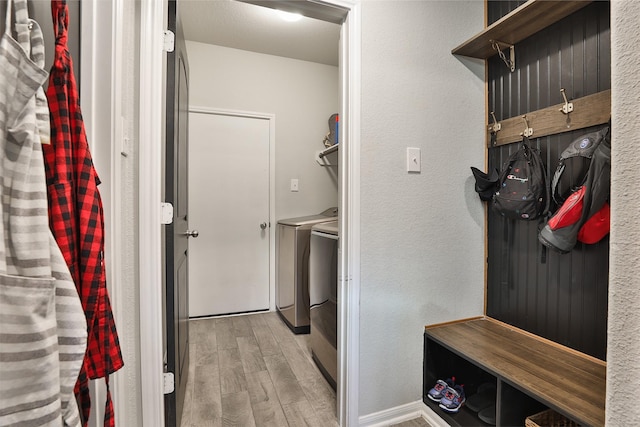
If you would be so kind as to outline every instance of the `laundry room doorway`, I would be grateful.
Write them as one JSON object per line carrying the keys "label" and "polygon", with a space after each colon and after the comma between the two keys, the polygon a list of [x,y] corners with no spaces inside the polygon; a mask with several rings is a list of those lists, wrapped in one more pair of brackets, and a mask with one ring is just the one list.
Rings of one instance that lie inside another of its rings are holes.
{"label": "laundry room doorway", "polygon": [[[341,302],[338,308],[338,418],[341,426],[358,425],[359,301],[360,277],[359,252],[360,231],[359,227],[360,209],[359,195],[360,181],[360,58],[361,54],[360,37],[360,3],[352,0],[327,0],[320,2],[310,1],[246,1],[271,7],[282,6],[292,12],[297,11],[308,17],[338,23],[341,29],[340,44],[339,90],[340,144],[338,176],[340,219],[340,238],[338,280],[338,291]],[[164,106],[158,100],[163,91],[162,59],[164,54],[154,49],[164,31],[161,4],[148,0],[141,2],[140,79],[140,153],[144,161],[139,162],[140,200],[140,218],[157,218],[160,203],[158,178],[162,162],[162,145],[157,143],[161,136],[160,120]],[[145,301],[140,303],[140,332],[145,339],[141,349],[141,357],[148,362],[143,368],[142,391],[146,397],[142,403],[146,425],[165,425],[158,411],[163,405],[161,376],[154,374],[164,369],[157,342],[162,343],[162,312],[158,311],[162,297],[159,288],[145,285]],[[140,283],[156,284],[164,262],[160,254],[161,246],[155,221],[141,222],[139,233],[141,260]]]}
{"label": "laundry room doorway", "polygon": [[191,108],[189,115],[189,179],[190,222],[198,225],[198,238],[189,240],[190,257],[189,262],[189,314],[191,318],[268,310],[270,302],[270,243],[271,145],[274,129],[273,117]]}

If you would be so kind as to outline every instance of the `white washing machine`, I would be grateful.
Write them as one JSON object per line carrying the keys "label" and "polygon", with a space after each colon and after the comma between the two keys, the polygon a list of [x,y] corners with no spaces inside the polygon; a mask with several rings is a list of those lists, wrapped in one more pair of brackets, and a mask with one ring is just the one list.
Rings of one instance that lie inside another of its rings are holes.
{"label": "white washing machine", "polygon": [[331,386],[336,390],[337,368],[337,319],[338,297],[337,289],[338,275],[338,246],[339,238],[337,221],[331,221],[313,226],[311,232],[309,274],[310,302],[311,306],[310,313],[311,321],[310,342],[313,359]]}
{"label": "white washing machine", "polygon": [[311,228],[315,225],[320,223],[337,220],[338,208],[330,208],[316,215],[279,220],[277,225],[276,236],[276,309],[281,318],[295,334],[309,333],[310,326],[309,277],[309,255]]}

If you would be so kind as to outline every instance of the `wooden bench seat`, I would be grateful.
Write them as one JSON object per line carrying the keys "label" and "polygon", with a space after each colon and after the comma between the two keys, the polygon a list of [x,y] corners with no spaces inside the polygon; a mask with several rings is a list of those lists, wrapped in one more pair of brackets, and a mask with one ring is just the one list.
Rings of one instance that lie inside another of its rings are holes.
{"label": "wooden bench seat", "polygon": [[480,318],[461,322],[425,327],[425,336],[499,379],[518,389],[532,398],[583,425],[603,426],[605,414],[605,384],[606,362],[596,359],[489,318]]}

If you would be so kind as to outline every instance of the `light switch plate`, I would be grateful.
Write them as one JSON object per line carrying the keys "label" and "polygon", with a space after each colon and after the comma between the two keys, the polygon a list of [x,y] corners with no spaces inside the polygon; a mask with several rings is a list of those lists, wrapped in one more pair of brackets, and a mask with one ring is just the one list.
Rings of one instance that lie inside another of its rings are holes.
{"label": "light switch plate", "polygon": [[290,191],[293,192],[298,192],[299,190],[299,183],[298,179],[291,179],[290,186]]}
{"label": "light switch plate", "polygon": [[408,147],[407,150],[407,172],[421,172],[421,157],[420,148]]}

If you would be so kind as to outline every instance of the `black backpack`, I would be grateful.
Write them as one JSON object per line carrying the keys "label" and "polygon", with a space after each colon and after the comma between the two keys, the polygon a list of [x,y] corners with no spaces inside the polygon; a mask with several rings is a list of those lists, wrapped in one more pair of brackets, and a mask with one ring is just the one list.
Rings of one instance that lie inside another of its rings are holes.
{"label": "black backpack", "polygon": [[[558,167],[553,179],[553,193],[559,208],[540,231],[538,238],[542,244],[561,253],[569,253],[578,241],[589,244],[599,242],[609,231],[609,206],[607,202],[609,198],[611,169],[611,138],[610,127],[607,126],[597,132],[590,133],[577,139],[561,154]],[[574,182],[579,187],[570,187],[563,193],[560,189],[559,183],[562,179],[566,167],[566,163],[568,159],[589,160],[586,174]]]}
{"label": "black backpack", "polygon": [[498,188],[493,197],[493,206],[495,211],[507,218],[523,220],[531,220],[539,218],[548,212],[550,195],[548,186],[546,182],[546,174],[544,165],[537,150],[533,150],[529,145],[528,138],[524,137],[517,151],[510,155],[501,172],[498,183]]}
{"label": "black backpack", "polygon": [[550,190],[551,196],[556,208],[561,206],[569,196],[584,183],[588,171],[590,167],[592,157],[599,145],[609,135],[609,128],[608,126],[600,130],[583,135],[573,141],[561,154],[558,161],[558,165],[552,178]]}

